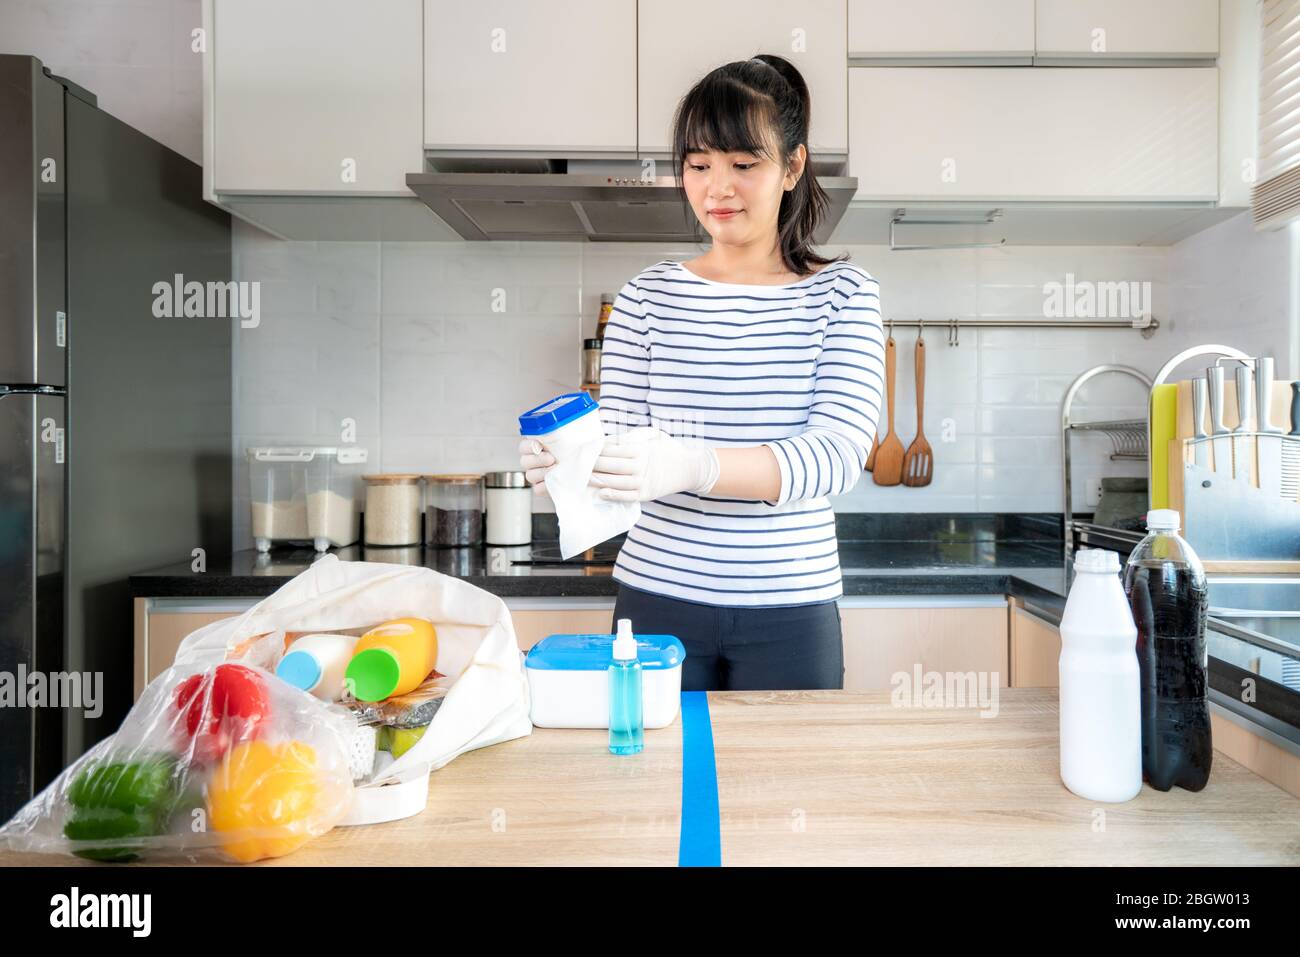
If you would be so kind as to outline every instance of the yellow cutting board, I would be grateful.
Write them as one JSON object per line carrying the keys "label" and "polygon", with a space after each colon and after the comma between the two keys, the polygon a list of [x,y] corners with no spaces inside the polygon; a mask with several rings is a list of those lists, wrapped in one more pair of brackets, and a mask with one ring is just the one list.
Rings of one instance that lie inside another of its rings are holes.
{"label": "yellow cutting board", "polygon": [[1171,440],[1175,439],[1178,425],[1178,395],[1179,387],[1177,383],[1168,383],[1157,386],[1152,390],[1150,415],[1151,431],[1149,483],[1150,508],[1161,509],[1170,507],[1168,493]]}

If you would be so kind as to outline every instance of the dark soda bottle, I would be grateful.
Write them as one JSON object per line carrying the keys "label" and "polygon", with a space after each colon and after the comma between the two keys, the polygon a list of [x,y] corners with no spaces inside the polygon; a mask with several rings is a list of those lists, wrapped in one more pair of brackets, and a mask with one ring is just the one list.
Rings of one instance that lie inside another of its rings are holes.
{"label": "dark soda bottle", "polygon": [[1201,790],[1208,781],[1212,760],[1211,726],[1208,707],[1206,621],[1208,610],[1208,592],[1203,568],[1193,549],[1177,532],[1180,523],[1177,510],[1152,510],[1147,517],[1149,533],[1131,554],[1125,570],[1124,585],[1137,629],[1137,652],[1140,681],[1142,757],[1143,776],[1154,789],[1165,791],[1176,785],[1192,792]]}

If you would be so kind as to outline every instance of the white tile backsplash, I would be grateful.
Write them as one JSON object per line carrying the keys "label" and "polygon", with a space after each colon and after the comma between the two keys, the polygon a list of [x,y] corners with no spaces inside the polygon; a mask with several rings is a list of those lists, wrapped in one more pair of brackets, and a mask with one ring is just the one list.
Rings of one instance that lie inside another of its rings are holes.
{"label": "white tile backsplash", "polygon": [[[370,471],[481,471],[517,467],[516,416],[523,410],[578,384],[581,338],[594,336],[601,292],[616,293],[636,272],[661,259],[690,259],[704,250],[693,245],[509,243],[284,243],[237,222],[235,236],[236,279],[262,281],[262,326],[236,333],[237,547],[248,547],[247,486],[242,447],[274,441],[337,442],[342,419],[357,421],[357,442],[371,449]],[[1077,374],[1103,362],[1130,365],[1151,376],[1168,357],[1193,343],[1222,340],[1279,356],[1279,375],[1289,374],[1293,335],[1292,241],[1288,234],[1255,234],[1245,214],[1172,247],[1015,247],[892,253],[882,245],[839,247],[880,280],[885,318],[937,320],[925,333],[927,352],[926,434],[935,451],[934,482],[924,489],[878,487],[866,473],[850,492],[831,501],[839,511],[1059,511],[1061,491],[1060,404]],[[947,345],[948,318],[1042,316],[1046,282],[1066,283],[1068,274],[1077,282],[1148,282],[1160,329],[1150,341],[1124,330],[961,329],[959,346]],[[1134,380],[1106,375],[1085,385],[1075,405],[1080,414],[1098,418],[1138,417],[1145,414],[1145,391]],[[1084,509],[1088,478],[1144,474],[1141,464],[1108,461],[1109,446],[1100,436],[1075,437],[1076,510]],[[896,431],[906,447],[915,435],[914,328],[898,328]],[[542,496],[535,509],[554,507]]]}

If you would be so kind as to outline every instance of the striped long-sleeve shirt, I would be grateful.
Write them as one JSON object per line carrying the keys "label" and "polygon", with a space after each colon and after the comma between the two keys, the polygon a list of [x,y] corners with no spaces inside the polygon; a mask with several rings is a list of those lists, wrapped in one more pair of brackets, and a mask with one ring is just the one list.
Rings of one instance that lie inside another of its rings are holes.
{"label": "striped long-sleeve shirt", "polygon": [[716,447],[769,445],[780,468],[780,492],[774,501],[679,493],[642,504],[642,516],[628,533],[613,570],[614,579],[641,590],[709,605],[775,607],[831,601],[843,595],[833,508],[826,497],[850,491],[862,476],[882,406],[884,350],[878,282],[859,266],[842,260],[790,286],[744,285],[705,280],[675,261],[661,261],[637,274],[618,294],[606,329],[601,369],[600,415],[608,436],[649,424],[690,444]]}

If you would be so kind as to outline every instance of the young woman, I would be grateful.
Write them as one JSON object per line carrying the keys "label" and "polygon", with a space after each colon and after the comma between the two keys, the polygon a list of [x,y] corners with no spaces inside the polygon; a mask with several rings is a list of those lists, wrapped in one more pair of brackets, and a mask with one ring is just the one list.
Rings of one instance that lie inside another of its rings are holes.
{"label": "young woman", "polygon": [[[843,657],[838,602],[842,589],[834,514],[827,497],[849,491],[863,474],[881,408],[884,350],[877,281],[857,265],[816,255],[811,240],[828,200],[808,169],[809,93],[797,68],[781,57],[765,55],[719,67],[701,80],[681,101],[674,122],[674,167],[692,211],[713,239],[709,251],[687,262],[658,261],[625,285],[616,300],[604,339],[600,403],[607,439],[590,480],[605,498],[643,503],[641,518],[627,534],[612,575],[619,585],[613,619],[630,618],[637,633],[675,634],[687,648],[682,685],[686,690],[841,688]],[[520,443],[521,463],[538,493],[555,458],[526,439]]]}

